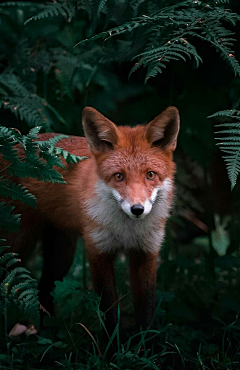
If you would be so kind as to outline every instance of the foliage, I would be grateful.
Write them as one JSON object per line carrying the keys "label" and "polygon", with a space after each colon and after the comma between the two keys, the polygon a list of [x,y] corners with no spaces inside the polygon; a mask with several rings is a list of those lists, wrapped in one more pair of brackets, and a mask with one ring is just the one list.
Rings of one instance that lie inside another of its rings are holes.
{"label": "foliage", "polygon": [[0,101],[0,106],[6,109],[10,109],[12,113],[14,113],[16,117],[26,121],[30,127],[32,126],[41,125],[42,121],[45,121],[46,128],[50,128],[51,124],[53,124],[49,115],[49,109],[56,114],[58,118],[60,118],[63,123],[64,121],[56,112],[46,101],[24,87],[14,74],[10,73],[3,73],[0,77],[0,90],[2,97]]}
{"label": "foliage", "polygon": [[[75,276],[78,280],[73,280],[71,273],[63,282],[55,282],[54,300],[57,305],[58,314],[54,321],[47,318],[46,323],[49,330],[28,338],[20,337],[17,342],[14,338],[9,339],[9,345],[11,356],[0,357],[6,368],[12,367],[22,369],[26,364],[30,368],[44,368],[47,364],[50,369],[61,367],[76,369],[80,368],[99,369],[114,368],[145,369],[201,369],[201,365],[214,370],[223,368],[231,365],[230,369],[238,369],[240,364],[239,341],[239,319],[235,318],[231,321],[226,319],[233,307],[239,305],[237,286],[231,285],[233,294],[229,297],[226,287],[237,275],[231,273],[231,268],[222,261],[229,258],[225,256],[216,258],[216,265],[218,269],[218,276],[215,289],[207,284],[208,280],[205,273],[204,260],[200,265],[197,261],[173,259],[174,272],[170,291],[157,291],[158,302],[155,314],[155,328],[149,328],[145,331],[130,331],[121,333],[118,324],[111,337],[103,338],[99,333],[99,327],[104,325],[103,316],[99,309],[99,298],[93,292],[84,292],[81,282],[83,269]],[[212,296],[217,289],[221,291],[211,310],[215,316],[221,309],[222,316],[209,319],[206,308],[208,304],[209,295]],[[126,261],[118,261],[117,270],[124,271],[119,285],[120,295],[124,292],[128,277],[126,273],[127,268]],[[124,321],[129,313],[129,309],[126,297],[121,300],[121,310]],[[78,255],[71,272],[79,267]],[[180,284],[182,289],[174,288],[174,284]],[[235,258],[235,266],[239,265],[239,258]],[[199,313],[199,304],[201,308]]]}
{"label": "foliage", "polygon": [[45,9],[37,15],[32,17],[25,22],[24,24],[26,24],[32,20],[36,20],[49,17],[50,16],[58,16],[59,14],[63,16],[66,20],[67,21],[71,21],[72,17],[76,16],[75,15],[75,10],[74,1],[67,1],[61,0],[58,2],[56,2],[52,4],[47,4],[46,9]]}
{"label": "foliage", "polygon": [[[138,37],[144,38],[143,51],[133,58],[138,60],[130,71],[130,75],[142,66],[147,67],[147,72],[145,81],[163,71],[167,63],[174,60],[178,61],[182,60],[186,62],[186,57],[193,58],[198,68],[202,59],[192,41],[197,38],[210,43],[221,55],[231,67],[234,71],[236,76],[240,74],[240,66],[233,54],[232,48],[234,39],[231,37],[235,34],[224,26],[228,23],[235,26],[240,16],[221,7],[221,3],[188,0],[171,6],[171,0],[166,6],[168,2],[159,2],[159,10],[155,7],[154,12],[149,14],[145,14],[131,21],[94,36],[90,40],[94,40],[107,37],[105,41],[110,38],[127,32],[131,32],[140,27]],[[80,43],[84,42],[89,40],[83,40]]]}
{"label": "foliage", "polygon": [[[21,220],[7,200],[16,199],[34,207],[37,201],[20,183],[18,177],[33,177],[40,180],[58,182],[65,181],[55,168],[63,168],[63,157],[68,164],[82,160],[58,147],[65,135],[60,135],[45,141],[36,141],[40,125],[43,131],[62,132],[66,134],[82,134],[80,122],[83,106],[92,105],[118,123],[141,123],[150,120],[170,103],[180,107],[182,121],[176,161],[178,165],[176,205],[167,230],[166,242],[162,249],[162,259],[158,274],[158,304],[155,317],[155,327],[145,331],[119,330],[119,323],[111,338],[104,339],[100,330],[104,331],[104,314],[99,309],[99,297],[85,289],[91,285],[89,268],[82,251],[78,253],[72,271],[64,281],[55,283],[54,299],[57,306],[55,318],[44,317],[48,328],[28,337],[24,334],[15,338],[7,338],[11,326],[21,318],[32,317],[38,322],[38,308],[35,280],[31,280],[28,273],[17,266],[18,257],[1,246],[0,272],[2,328],[0,362],[0,367],[11,368],[121,369],[206,369],[239,369],[239,322],[235,316],[240,314],[239,291],[239,209],[231,210],[228,193],[224,190],[214,204],[214,196],[221,187],[221,179],[214,185],[212,170],[212,157],[216,160],[211,122],[205,118],[211,113],[218,111],[226,103],[237,110],[217,113],[213,119],[224,124],[224,132],[217,134],[226,136],[219,147],[225,152],[230,177],[234,186],[239,172],[238,153],[239,57],[239,50],[233,51],[234,38],[240,39],[236,24],[239,19],[239,5],[234,5],[234,1],[213,1],[133,0],[129,1],[103,0],[58,0],[50,3],[34,2],[5,2],[0,4],[1,21],[0,28],[0,107],[1,111],[0,150],[6,161],[6,167],[0,173],[0,194],[5,200],[0,205],[0,226],[14,231]],[[119,284],[121,311],[126,328],[133,321],[130,295],[124,296],[129,290],[128,264],[121,258],[116,267]],[[235,208],[240,203],[236,187]],[[11,181],[5,177],[5,172],[12,176]],[[147,84],[143,85],[144,73]],[[127,79],[130,70],[131,80]]]}
{"label": "foliage", "polygon": [[[6,161],[6,167],[1,170],[4,176],[0,176],[0,196],[4,198],[10,198],[15,200],[19,200],[31,206],[35,207],[36,203],[36,199],[34,195],[30,193],[26,188],[17,183],[5,178],[6,174],[3,173],[7,171],[10,176],[37,178],[39,180],[50,181],[54,183],[65,183],[63,177],[54,167],[66,168],[60,158],[63,157],[67,163],[75,163],[85,158],[75,156],[60,148],[54,146],[61,140],[68,137],[65,135],[59,135],[44,141],[36,141],[41,127],[36,127],[30,130],[29,134],[23,135],[18,131],[6,127],[0,126],[0,152]],[[14,208],[3,201],[0,206],[1,210],[0,218],[1,220],[1,228],[5,227],[12,229],[19,224],[20,219],[18,215],[11,215]],[[19,156],[19,145],[22,149],[21,156]]]}
{"label": "foliage", "polygon": [[[238,175],[240,171],[240,157],[239,159],[240,151],[240,112],[234,109],[232,110],[227,110],[218,112],[210,116],[209,118],[221,117],[226,119],[227,121],[231,120],[232,122],[221,123],[217,125],[217,128],[225,128],[222,130],[218,130],[216,134],[221,134],[221,137],[216,138],[222,142],[218,144],[223,153],[228,154],[223,156],[227,166],[228,176],[231,183],[231,189],[233,189],[236,184]],[[228,136],[223,136],[225,134]]]}
{"label": "foliage", "polygon": [[[16,267],[16,264],[21,261],[16,253],[5,251],[10,247],[5,245],[5,240],[1,240],[0,251],[0,312],[4,314],[5,330],[6,331],[8,327],[7,318],[10,310],[13,312],[18,313],[18,318],[22,317],[22,320],[31,318],[32,324],[39,325],[39,308],[36,285],[36,280],[31,277],[29,271],[22,267]],[[7,331],[4,335],[8,336]]]}
{"label": "foliage", "polygon": [[[17,130],[11,129],[6,127],[0,126],[0,150],[6,166],[0,172],[4,175],[0,177],[0,197],[8,199],[9,198],[23,202],[30,206],[35,207],[38,199],[19,183],[11,181],[6,177],[6,172],[17,182],[17,177],[31,177],[46,181],[61,183],[65,183],[62,176],[54,167],[66,168],[60,158],[64,158],[67,164],[76,163],[84,158],[73,155],[62,149],[54,146],[61,140],[68,137],[65,135],[59,135],[44,141],[37,141],[39,132],[41,127],[37,126],[31,129],[27,135],[23,135]],[[9,328],[7,320],[9,311],[15,311],[14,318],[30,321],[34,325],[39,325],[39,306],[36,285],[36,280],[31,278],[29,271],[22,267],[14,266],[20,261],[16,253],[4,251],[10,247],[2,245],[0,247],[0,312],[3,316],[5,321],[5,335],[8,336],[7,330]],[[20,222],[20,214],[14,214],[14,207],[5,202],[0,202],[0,229],[7,229],[14,232],[18,227]]]}

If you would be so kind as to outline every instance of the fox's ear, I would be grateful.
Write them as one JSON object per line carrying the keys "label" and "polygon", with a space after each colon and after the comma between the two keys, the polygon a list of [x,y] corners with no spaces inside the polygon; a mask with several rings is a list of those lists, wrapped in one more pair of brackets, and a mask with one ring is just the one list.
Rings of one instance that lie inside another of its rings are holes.
{"label": "fox's ear", "polygon": [[112,150],[117,142],[118,135],[117,134],[117,126],[112,122],[95,109],[91,107],[85,107],[83,111],[82,118],[82,122],[85,135],[90,149],[92,153],[103,152],[107,151]]}
{"label": "fox's ear", "polygon": [[153,145],[151,146],[156,146],[164,149],[174,151],[176,147],[177,143],[177,137],[179,132],[180,124],[180,118],[179,113],[177,108],[170,106],[148,124],[146,127],[147,140]]}

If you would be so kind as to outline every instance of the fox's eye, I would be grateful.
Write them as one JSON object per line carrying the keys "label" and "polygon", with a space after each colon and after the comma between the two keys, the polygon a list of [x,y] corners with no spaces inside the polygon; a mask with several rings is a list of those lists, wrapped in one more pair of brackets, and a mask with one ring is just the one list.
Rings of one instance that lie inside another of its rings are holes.
{"label": "fox's eye", "polygon": [[117,181],[122,181],[124,179],[124,175],[121,173],[115,173],[114,175],[114,179]]}
{"label": "fox's eye", "polygon": [[157,174],[153,171],[149,171],[146,176],[147,179],[150,180],[154,180],[155,179]]}

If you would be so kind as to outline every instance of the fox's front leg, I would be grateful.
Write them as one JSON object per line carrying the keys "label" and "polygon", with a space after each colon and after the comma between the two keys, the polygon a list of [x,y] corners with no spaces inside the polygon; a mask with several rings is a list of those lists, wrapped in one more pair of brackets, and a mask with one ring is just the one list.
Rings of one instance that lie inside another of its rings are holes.
{"label": "fox's front leg", "polygon": [[117,297],[115,281],[114,266],[115,254],[99,253],[96,249],[91,246],[90,249],[88,246],[88,255],[91,273],[93,285],[95,292],[101,297],[100,306],[101,311],[105,312],[106,318],[106,328],[110,334],[116,327],[118,321],[117,314]]}
{"label": "fox's front leg", "polygon": [[137,325],[146,328],[150,323],[153,317],[155,306],[156,283],[157,271],[157,259],[158,253],[153,254],[134,251],[130,252],[130,267],[131,281],[135,313],[136,321]]}

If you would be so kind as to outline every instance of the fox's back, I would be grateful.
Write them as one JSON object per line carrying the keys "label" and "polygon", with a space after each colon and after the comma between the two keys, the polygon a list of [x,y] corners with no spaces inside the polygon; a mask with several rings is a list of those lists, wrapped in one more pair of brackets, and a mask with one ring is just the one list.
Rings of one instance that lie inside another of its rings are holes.
{"label": "fox's back", "polygon": [[[19,251],[23,257],[28,251],[24,251],[29,243],[31,249],[34,243],[40,238],[46,224],[52,224],[60,229],[71,230],[81,234],[82,224],[80,221],[83,216],[81,212],[86,188],[89,190],[90,185],[89,182],[94,164],[93,163],[92,155],[88,148],[86,139],[82,137],[71,136],[60,141],[56,146],[60,147],[77,156],[89,157],[88,158],[75,164],[67,165],[63,159],[66,169],[56,168],[62,175],[67,184],[54,183],[41,181],[33,178],[18,178],[13,176],[9,179],[24,186],[37,197],[37,206],[33,208],[19,201],[15,201],[8,199],[3,199],[9,204],[13,204],[15,207],[14,213],[22,214],[21,226],[19,232],[14,233],[12,232],[7,236],[9,243],[15,251]],[[39,140],[44,141],[59,135],[50,133],[39,134]],[[7,168],[9,163],[1,158],[1,168]],[[18,155],[21,157],[23,153],[22,147],[18,146]],[[8,177],[7,171],[4,171],[3,176]]]}

